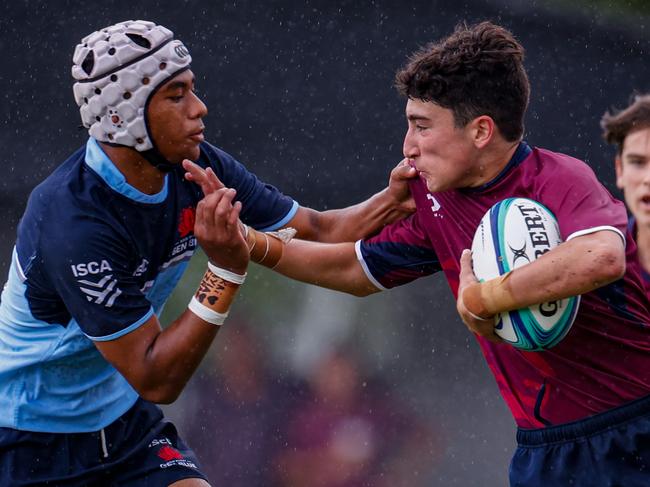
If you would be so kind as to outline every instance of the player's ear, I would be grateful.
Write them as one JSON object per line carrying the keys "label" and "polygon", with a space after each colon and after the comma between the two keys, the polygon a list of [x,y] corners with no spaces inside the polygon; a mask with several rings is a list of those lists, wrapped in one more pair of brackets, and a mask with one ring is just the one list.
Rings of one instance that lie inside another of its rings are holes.
{"label": "player's ear", "polygon": [[617,187],[622,190],[624,189],[623,172],[623,165],[622,160],[620,155],[617,155],[615,159],[616,182]]}
{"label": "player's ear", "polygon": [[486,115],[481,115],[470,122],[471,133],[475,146],[479,149],[484,148],[491,140],[494,134],[495,128],[495,123],[493,119]]}

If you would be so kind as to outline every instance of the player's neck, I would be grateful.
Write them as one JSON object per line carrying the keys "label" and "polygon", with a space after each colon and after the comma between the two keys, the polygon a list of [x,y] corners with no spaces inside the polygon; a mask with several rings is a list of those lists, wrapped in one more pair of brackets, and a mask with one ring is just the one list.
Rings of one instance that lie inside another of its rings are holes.
{"label": "player's neck", "polygon": [[127,183],[143,193],[148,194],[155,194],[161,191],[164,185],[165,173],[159,170],[152,165],[139,153],[135,150],[127,147],[114,147],[100,142],[102,149],[125,178]]}
{"label": "player's neck", "polygon": [[639,261],[641,265],[646,272],[650,273],[650,227],[646,226],[641,226],[637,224],[636,241],[638,249],[638,255]]}
{"label": "player's neck", "polygon": [[488,183],[497,177],[509,163],[513,156],[519,145],[520,141],[510,142],[503,140],[497,142],[489,149],[485,149],[477,166],[477,175],[471,187],[479,187]]}

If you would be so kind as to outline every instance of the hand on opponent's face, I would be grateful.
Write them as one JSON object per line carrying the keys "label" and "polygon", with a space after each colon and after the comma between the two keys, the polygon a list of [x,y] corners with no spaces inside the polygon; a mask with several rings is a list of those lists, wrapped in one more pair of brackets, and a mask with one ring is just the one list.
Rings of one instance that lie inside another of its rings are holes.
{"label": "hand on opponent's face", "polygon": [[409,163],[406,157],[394,167],[390,174],[388,190],[391,195],[399,204],[400,210],[409,213],[413,213],[416,208],[415,203],[409,189],[408,182],[419,174]]}

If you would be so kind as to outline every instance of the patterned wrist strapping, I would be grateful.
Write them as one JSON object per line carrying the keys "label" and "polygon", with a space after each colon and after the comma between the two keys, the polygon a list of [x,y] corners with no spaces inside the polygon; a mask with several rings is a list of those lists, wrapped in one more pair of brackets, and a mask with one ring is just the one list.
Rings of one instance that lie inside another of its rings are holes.
{"label": "patterned wrist strapping", "polygon": [[209,263],[209,268],[204,275],[197,291],[188,305],[189,309],[200,318],[209,323],[219,326],[223,324],[228,314],[230,306],[236,294],[239,287],[245,280],[246,274],[240,275],[226,270]]}

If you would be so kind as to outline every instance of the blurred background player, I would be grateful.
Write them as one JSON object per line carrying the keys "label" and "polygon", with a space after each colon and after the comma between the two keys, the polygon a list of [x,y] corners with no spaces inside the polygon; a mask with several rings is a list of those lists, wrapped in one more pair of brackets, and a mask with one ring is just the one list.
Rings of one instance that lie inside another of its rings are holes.
{"label": "blurred background player", "polygon": [[642,276],[647,289],[650,293],[650,95],[642,94],[633,97],[631,104],[622,110],[606,112],[601,121],[604,137],[607,142],[616,146],[615,168],[616,172],[616,182],[619,189],[623,190],[626,203],[631,214],[629,222],[629,229],[636,241],[638,258],[641,265]]}
{"label": "blurred background player", "polygon": [[186,407],[182,429],[201,459],[204,471],[214,484],[235,487],[263,486],[296,487],[406,486],[410,487],[430,485],[423,473],[437,462],[444,447],[439,429],[430,427],[409,409],[398,393],[369,373],[350,348],[341,346],[316,361],[305,382],[290,374],[278,375],[272,365],[264,344],[253,327],[230,320],[230,325],[220,332],[214,361],[204,360],[200,373],[193,378],[193,395]]}
{"label": "blurred background player", "polygon": [[308,378],[307,392],[299,396],[284,430],[285,444],[277,452],[275,461],[278,487],[353,487],[362,486],[385,487],[409,487],[426,484],[421,472],[439,460],[443,440],[438,430],[434,436],[432,429],[395,399],[396,392],[388,389],[386,385],[369,377],[350,351],[339,349],[324,355],[314,366]]}
{"label": "blurred background player", "polygon": [[286,427],[296,402],[304,391],[301,382],[287,375],[281,377],[274,374],[263,343],[254,328],[241,321],[234,322],[231,318],[230,325],[220,332],[216,353],[212,354],[212,360],[204,360],[201,373],[195,375],[191,390],[193,394],[183,411],[182,431],[192,442],[192,447],[200,456],[205,473],[215,485],[226,485],[231,487],[272,486],[275,482],[275,456],[286,446]]}
{"label": "blurred background player", "polygon": [[[391,187],[354,207],[321,213],[304,208],[269,185],[264,184],[229,155],[203,141],[203,120],[208,110],[195,93],[188,49],[167,28],[145,21],[125,21],[94,32],[77,44],[73,58],[74,96],[90,138],[32,192],[19,228],[8,279],[0,306],[0,484],[47,483],[59,485],[97,485],[108,482],[118,485],[208,485],[192,453],[154,403],[174,402],[210,346],[238,288],[244,281],[249,255],[238,218],[255,228],[273,230],[290,223],[302,237],[326,241],[351,240],[374,232],[386,222],[410,212],[408,190],[402,178],[414,172],[404,164],[393,171]],[[163,331],[157,318],[163,306],[199,243],[211,262],[189,307]],[[217,174],[233,189],[220,189],[203,198],[199,187],[183,179],[182,159],[189,159]]]}
{"label": "blurred background player", "polygon": [[[418,209],[413,216],[385,227],[378,235],[352,244],[325,245],[293,240],[287,245],[276,270],[296,279],[358,295],[367,295],[443,270],[456,297],[459,315],[476,337],[518,426],[518,447],[511,464],[510,479],[513,486],[542,486],[647,485],[650,481],[650,380],[649,312],[631,239],[626,239],[627,219],[624,205],[609,194],[585,163],[565,155],[533,147],[522,141],[523,121],[529,98],[529,84],[523,64],[524,49],[509,31],[490,22],[459,26],[453,34],[418,51],[397,74],[397,90],[407,98],[406,113],[408,128],[403,145],[404,155],[421,176],[410,185]],[[556,215],[564,242],[535,261],[499,278],[479,284],[472,272],[469,248],[481,217],[494,203],[511,196],[527,197],[542,203]],[[501,342],[494,332],[494,314],[580,294],[584,296],[573,328],[560,344],[545,352],[524,352]]]}

